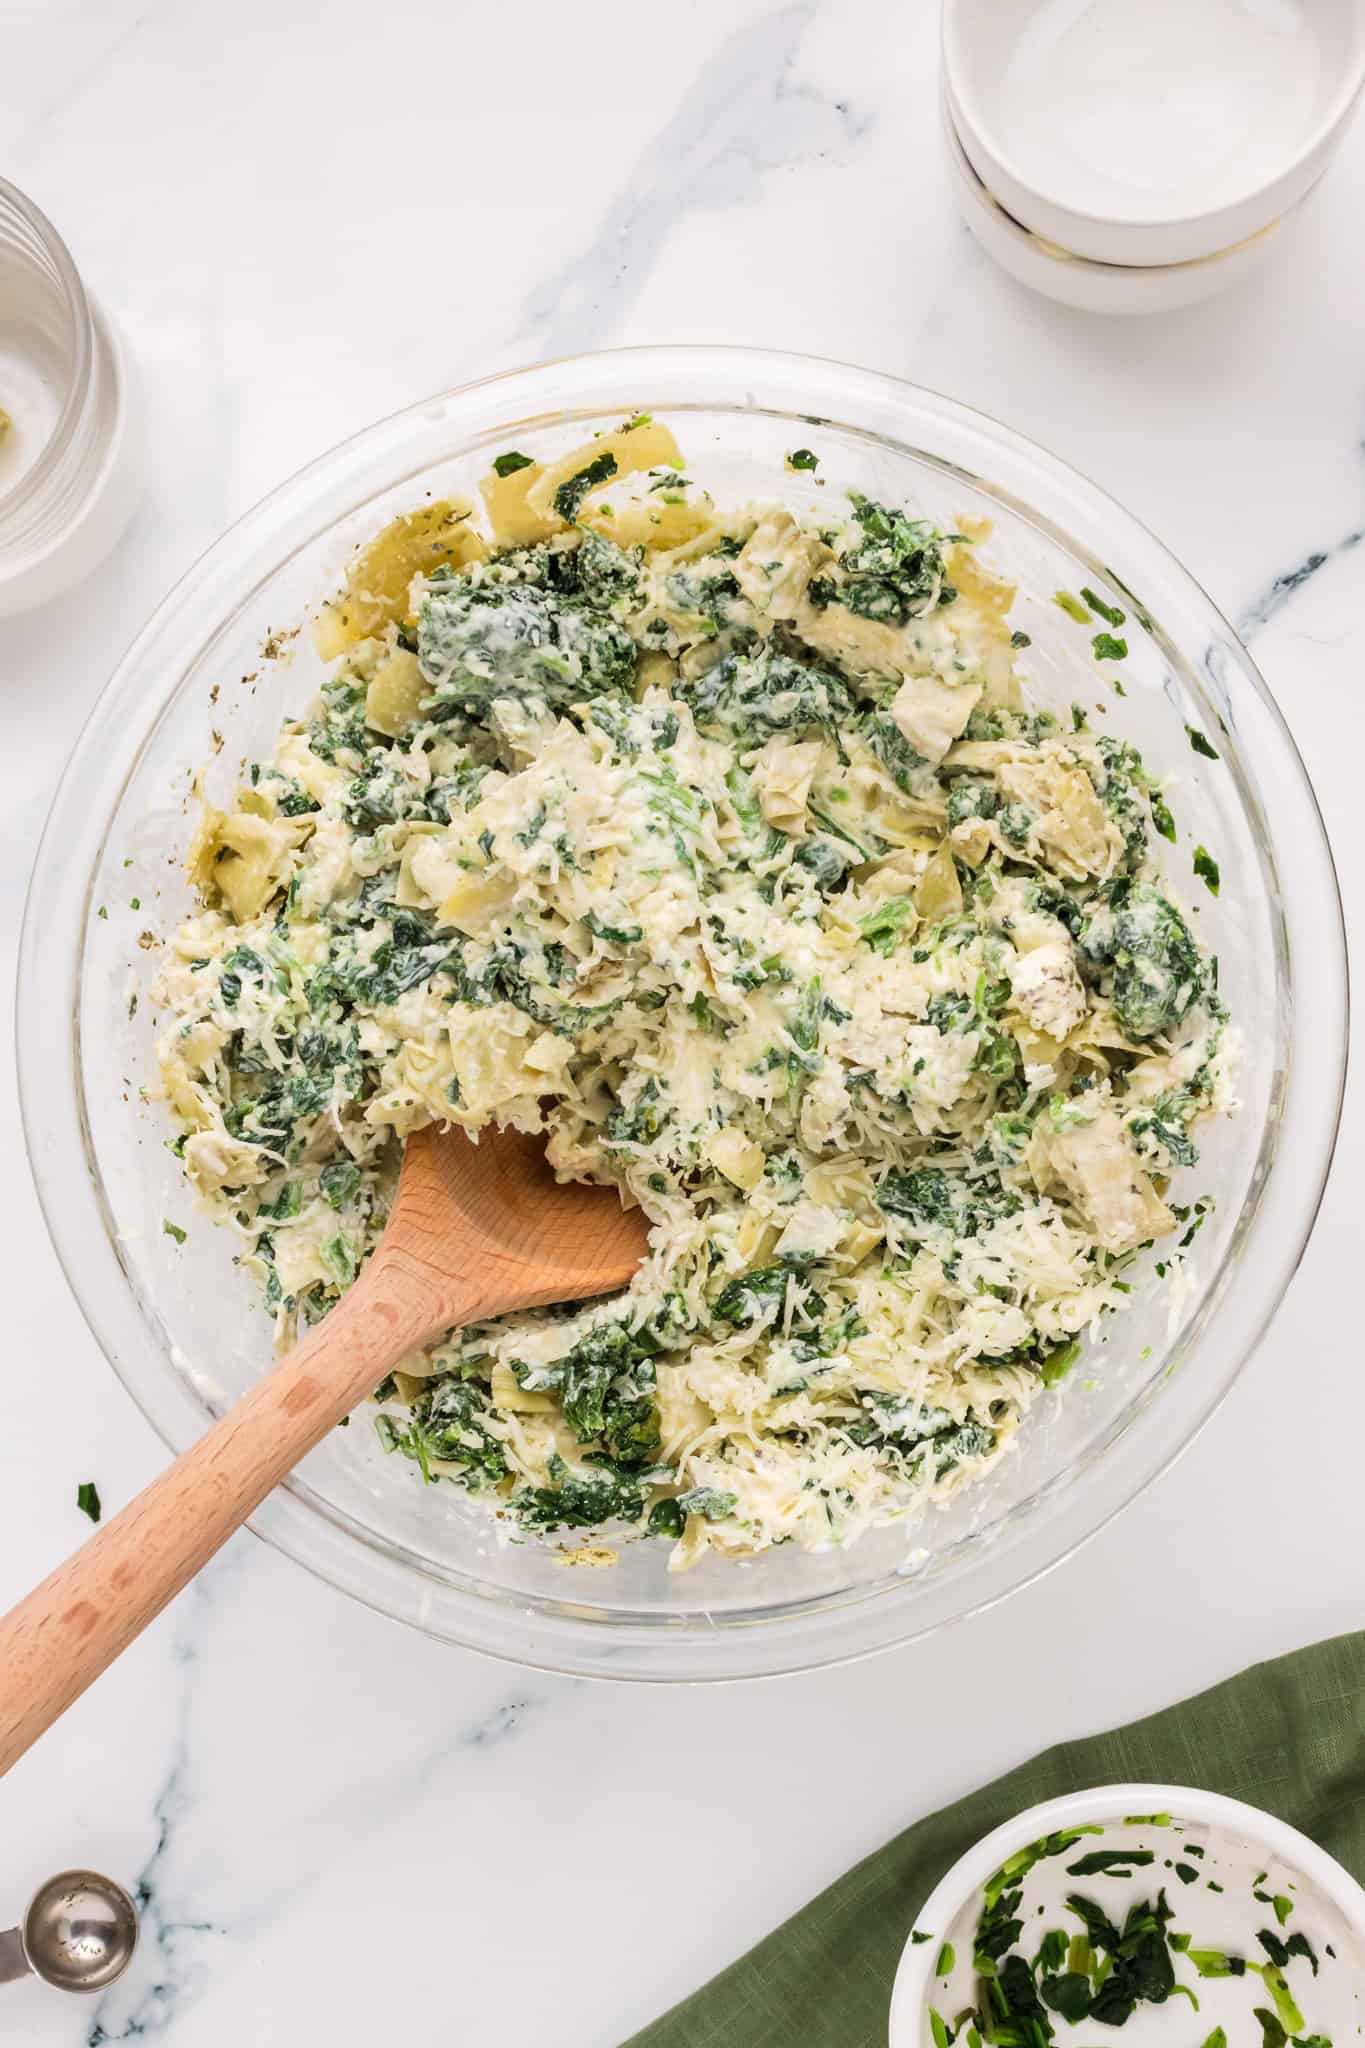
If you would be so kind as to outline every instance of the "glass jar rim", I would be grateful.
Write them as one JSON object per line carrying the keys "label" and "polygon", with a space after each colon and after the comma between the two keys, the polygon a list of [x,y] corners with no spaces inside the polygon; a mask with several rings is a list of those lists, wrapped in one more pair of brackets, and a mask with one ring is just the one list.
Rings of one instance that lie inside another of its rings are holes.
{"label": "glass jar rim", "polygon": [[67,311],[72,349],[71,373],[57,421],[39,453],[10,490],[0,494],[0,524],[41,500],[78,432],[86,407],[95,359],[94,321],[85,287],[67,245],[45,213],[13,183],[0,176],[0,217],[7,211],[26,226],[55,270]]}

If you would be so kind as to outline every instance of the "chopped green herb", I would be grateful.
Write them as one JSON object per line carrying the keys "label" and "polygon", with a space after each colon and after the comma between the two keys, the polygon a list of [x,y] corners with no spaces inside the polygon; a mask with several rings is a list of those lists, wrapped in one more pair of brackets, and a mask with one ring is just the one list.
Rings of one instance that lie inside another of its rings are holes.
{"label": "chopped green herb", "polygon": [[1044,1356],[1039,1367],[1044,1386],[1055,1387],[1064,1379],[1080,1356],[1082,1347],[1080,1339],[1073,1339],[1056,1347]]}
{"label": "chopped green herb", "polygon": [[1245,1976],[1248,1967],[1246,1959],[1215,1950],[1186,1947],[1189,1961],[1200,1977],[1209,1979]]}
{"label": "chopped green herb", "polygon": [[1088,624],[1090,620],[1090,615],[1086,607],[1079,598],[1068,592],[1059,590],[1055,595],[1054,602],[1076,622],[1083,625]]}
{"label": "chopped green herb", "polygon": [[492,465],[495,474],[501,479],[533,465],[533,459],[515,450],[510,450],[495,456]]}
{"label": "chopped green herb", "polygon": [[913,915],[913,905],[908,897],[898,897],[885,900],[860,920],[859,929],[866,943],[876,952],[888,956],[893,952],[898,938],[906,923]]}
{"label": "chopped green herb", "polygon": [[102,1506],[96,1484],[92,1482],[83,1482],[78,1485],[76,1499],[78,1510],[85,1514],[94,1523],[98,1524],[101,1520]]}
{"label": "chopped green herb", "polygon": [[1280,1969],[1272,1963],[1259,1966],[1262,1979],[1271,1995],[1277,2018],[1287,2033],[1294,2034],[1301,2033],[1306,2024],[1303,2016]]}
{"label": "chopped green herb", "polygon": [[1045,1934],[1035,1959],[1035,1972],[1054,1974],[1060,1972],[1065,1965],[1069,1950],[1068,1938],[1062,1930],[1053,1929]]}
{"label": "chopped green herb", "polygon": [[1126,657],[1129,651],[1126,640],[1103,631],[1093,636],[1092,644],[1096,660],[1120,660]]}
{"label": "chopped green herb", "polygon": [[1201,731],[1187,724],[1186,730],[1192,749],[1204,757],[1215,761],[1219,759],[1219,755]]}
{"label": "chopped green herb", "polygon": [[1082,587],[1081,597],[1094,615],[1103,619],[1110,625],[1117,628],[1125,624],[1125,614],[1121,609],[1111,606],[1102,599],[1089,587]]}
{"label": "chopped green herb", "polygon": [[591,909],[584,912],[582,920],[585,927],[593,936],[618,947],[627,947],[639,943],[643,935],[641,925],[617,926],[603,922]]}
{"label": "chopped green herb", "polygon": [[787,454],[787,466],[794,471],[815,471],[818,466],[818,459],[812,451],[804,447]]}
{"label": "chopped green herb", "polygon": [[1220,872],[1218,864],[1202,845],[1195,847],[1193,858],[1193,872],[1203,880],[1213,895],[1218,896],[1220,887]]}
{"label": "chopped green herb", "polygon": [[1158,833],[1173,844],[1177,836],[1175,821],[1171,812],[1164,799],[1156,792],[1152,792],[1149,801],[1153,824]]}
{"label": "chopped green herb", "polygon": [[984,1888],[984,1899],[988,1911],[996,1906],[1004,1893],[1012,1888],[1040,1861],[1062,1854],[1085,1835],[1099,1835],[1104,1831],[1099,1825],[1083,1825],[1073,1829],[1054,1832],[1022,1848],[1006,1860],[987,1882]]}
{"label": "chopped green herb", "polygon": [[554,495],[553,506],[559,517],[570,523],[575,521],[584,498],[594,489],[616,474],[619,466],[613,453],[605,451],[558,487]]}
{"label": "chopped green herb", "polygon": [[360,1186],[361,1174],[359,1167],[348,1160],[330,1163],[322,1168],[319,1177],[320,1190],[327,1201],[335,1210],[341,1210],[354,1195]]}
{"label": "chopped green herb", "polygon": [[1070,1875],[1111,1874],[1128,1875],[1133,1868],[1150,1865],[1155,1859],[1152,1851],[1138,1848],[1091,1852],[1065,1867]]}
{"label": "chopped green herb", "polygon": [[698,1515],[707,1521],[722,1520],[731,1513],[737,1502],[737,1496],[732,1493],[705,1487],[697,1487],[678,1497],[677,1505],[685,1515]]}
{"label": "chopped green herb", "polygon": [[1308,1961],[1314,1975],[1318,1975],[1319,1965],[1316,1953],[1305,1935],[1299,1932],[1287,1938],[1265,1929],[1259,1931],[1258,1938],[1271,1963],[1283,1971],[1294,1957],[1301,1957]]}
{"label": "chopped green herb", "polygon": [[1089,1975],[1069,1971],[1064,1973],[1043,1977],[1038,1987],[1041,1998],[1045,2005],[1073,2024],[1080,2022],[1090,2014],[1092,2006],[1092,1985]]}
{"label": "chopped green herb", "polygon": [[169,1236],[178,1244],[183,1244],[187,1238],[187,1231],[167,1219],[163,1219],[163,1233]]}

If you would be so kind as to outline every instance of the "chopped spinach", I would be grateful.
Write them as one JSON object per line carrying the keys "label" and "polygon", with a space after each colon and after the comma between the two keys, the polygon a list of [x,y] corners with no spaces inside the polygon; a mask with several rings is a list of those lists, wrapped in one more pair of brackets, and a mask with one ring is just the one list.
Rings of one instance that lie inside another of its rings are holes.
{"label": "chopped spinach", "polygon": [[742,1327],[779,1311],[787,1296],[788,1286],[794,1271],[789,1265],[779,1264],[735,1277],[724,1286],[711,1305],[712,1315],[722,1321]]}
{"label": "chopped spinach", "polygon": [[571,524],[575,521],[584,498],[595,488],[617,474],[619,465],[614,454],[608,450],[596,457],[560,486],[554,494],[553,507],[560,518]]}
{"label": "chopped spinach", "polygon": [[631,1475],[606,1470],[584,1474],[573,1474],[559,1455],[552,1455],[548,1462],[549,1487],[523,1488],[513,1499],[522,1521],[528,1528],[548,1530],[564,1527],[591,1528],[614,1520],[639,1521],[643,1515],[645,1503],[639,1479]]}
{"label": "chopped spinach", "polygon": [[701,728],[753,736],[753,742],[776,733],[820,729],[831,730],[851,715],[852,701],[846,684],[833,673],[775,652],[753,657],[728,654],[700,677],[691,690],[692,714]]}
{"label": "chopped spinach", "polygon": [[1220,872],[1218,864],[1201,844],[1195,848],[1193,856],[1193,871],[1203,881],[1214,896],[1219,895],[1220,885]]}
{"label": "chopped spinach", "polygon": [[849,496],[860,535],[838,558],[842,576],[833,593],[834,599],[859,617],[900,626],[938,604],[951,601],[956,594],[946,582],[942,534],[928,521],[912,519],[897,509],[879,505],[859,492],[850,491]]}
{"label": "chopped spinach", "polygon": [[1102,599],[1088,586],[1083,586],[1080,593],[1081,598],[1093,614],[1103,619],[1111,626],[1115,628],[1121,627],[1125,622],[1125,614],[1121,609],[1112,606]]}

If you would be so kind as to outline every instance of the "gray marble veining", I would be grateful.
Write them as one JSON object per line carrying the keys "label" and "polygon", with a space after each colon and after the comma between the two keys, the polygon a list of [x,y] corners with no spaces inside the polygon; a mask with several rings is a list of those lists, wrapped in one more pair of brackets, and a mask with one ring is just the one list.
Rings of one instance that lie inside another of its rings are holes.
{"label": "gray marble veining", "polygon": [[[801,39],[818,11],[819,0],[797,0],[737,29],[709,54],[674,114],[624,173],[590,240],[529,294],[519,328],[545,354],[570,353],[596,347],[617,336],[646,275],[659,261],[676,226],[687,215],[702,211],[733,212],[752,200],[766,174],[789,163],[842,162],[874,117],[822,92],[797,74]],[[689,61],[686,44],[677,53],[679,68]]]}

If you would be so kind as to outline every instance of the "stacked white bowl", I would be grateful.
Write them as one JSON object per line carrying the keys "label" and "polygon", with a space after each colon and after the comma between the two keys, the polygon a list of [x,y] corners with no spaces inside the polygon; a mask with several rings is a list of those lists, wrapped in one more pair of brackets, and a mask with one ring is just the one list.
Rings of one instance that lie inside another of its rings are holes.
{"label": "stacked white bowl", "polygon": [[1018,280],[1064,303],[1100,312],[1154,312],[1207,298],[1253,269],[1314,188],[1344,132],[1365,79],[1365,0],[944,0],[942,110],[957,195],[968,225],[987,251]]}

